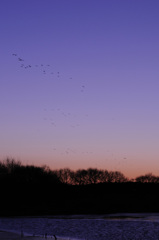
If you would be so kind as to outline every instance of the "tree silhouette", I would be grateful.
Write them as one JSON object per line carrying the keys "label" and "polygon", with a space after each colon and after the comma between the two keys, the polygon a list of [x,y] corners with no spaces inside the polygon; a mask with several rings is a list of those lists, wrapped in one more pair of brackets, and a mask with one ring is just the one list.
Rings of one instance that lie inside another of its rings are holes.
{"label": "tree silhouette", "polygon": [[147,183],[159,183],[159,177],[157,177],[153,175],[151,174],[153,173],[149,173],[138,177],[134,180],[136,180],[136,182]]}

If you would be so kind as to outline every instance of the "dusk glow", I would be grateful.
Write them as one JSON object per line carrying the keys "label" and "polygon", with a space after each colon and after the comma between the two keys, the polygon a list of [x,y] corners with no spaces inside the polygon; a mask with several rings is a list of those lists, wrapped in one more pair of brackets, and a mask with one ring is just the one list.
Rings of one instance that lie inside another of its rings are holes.
{"label": "dusk glow", "polygon": [[159,175],[159,79],[159,1],[155,0],[66,0],[1,0],[0,15],[1,48],[0,53],[0,108],[1,112],[0,127],[0,159],[4,160],[7,156],[21,161],[23,164],[48,165],[52,170],[67,167],[71,169],[88,168],[96,168],[122,172],[126,176],[132,178],[142,174],[151,173]]}

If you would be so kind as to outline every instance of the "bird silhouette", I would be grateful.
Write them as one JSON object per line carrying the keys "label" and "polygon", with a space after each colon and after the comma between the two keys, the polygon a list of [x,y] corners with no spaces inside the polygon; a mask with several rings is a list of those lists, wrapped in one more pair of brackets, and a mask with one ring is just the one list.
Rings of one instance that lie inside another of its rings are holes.
{"label": "bird silhouette", "polygon": [[20,61],[25,61],[23,59],[19,58],[17,59]]}

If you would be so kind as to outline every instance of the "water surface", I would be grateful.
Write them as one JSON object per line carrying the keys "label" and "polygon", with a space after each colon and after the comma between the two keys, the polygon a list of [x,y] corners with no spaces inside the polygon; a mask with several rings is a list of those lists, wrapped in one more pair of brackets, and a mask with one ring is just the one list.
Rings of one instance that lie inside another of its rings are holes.
{"label": "water surface", "polygon": [[62,237],[66,237],[89,240],[132,240],[152,240],[150,239],[159,240],[159,214],[148,214],[123,214],[101,215],[91,215],[71,216],[37,217],[31,217],[9,218],[0,218],[0,230],[7,230],[17,232],[22,232],[32,235],[45,235],[46,232],[49,236],[56,235]]}

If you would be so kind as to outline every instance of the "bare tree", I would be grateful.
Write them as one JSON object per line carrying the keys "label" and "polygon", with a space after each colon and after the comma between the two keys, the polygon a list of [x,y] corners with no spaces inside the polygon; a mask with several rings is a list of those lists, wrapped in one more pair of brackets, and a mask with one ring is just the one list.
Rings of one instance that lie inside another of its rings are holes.
{"label": "bare tree", "polygon": [[153,173],[149,173],[138,177],[134,180],[136,180],[136,182],[147,183],[159,183],[159,177],[157,177],[153,175],[151,174]]}

